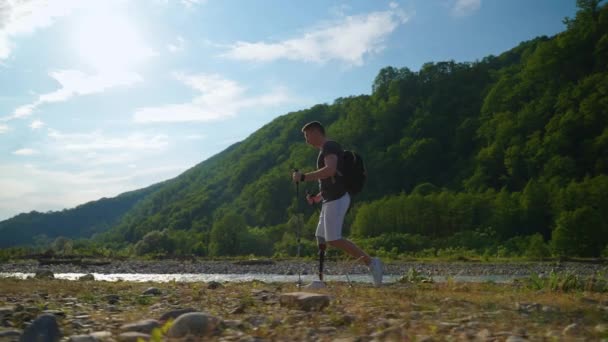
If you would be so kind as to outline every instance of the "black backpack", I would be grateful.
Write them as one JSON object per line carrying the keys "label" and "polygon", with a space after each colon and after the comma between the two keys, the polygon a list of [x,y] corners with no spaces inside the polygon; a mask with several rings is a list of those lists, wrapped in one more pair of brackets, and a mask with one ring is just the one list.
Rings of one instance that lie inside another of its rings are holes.
{"label": "black backpack", "polygon": [[344,180],[346,191],[351,195],[356,195],[362,190],[367,178],[367,174],[363,160],[359,154],[353,151],[344,150],[343,157],[343,163],[341,172]]}

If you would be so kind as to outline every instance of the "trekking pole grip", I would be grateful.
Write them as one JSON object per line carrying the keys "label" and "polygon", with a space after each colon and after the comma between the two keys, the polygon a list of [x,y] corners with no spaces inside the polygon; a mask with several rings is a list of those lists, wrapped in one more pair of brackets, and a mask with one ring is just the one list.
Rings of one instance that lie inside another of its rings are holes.
{"label": "trekking pole grip", "polygon": [[[297,180],[296,183],[296,194],[297,196],[295,197],[299,197],[299,180]],[[293,172],[299,172],[299,169],[295,168],[294,167]]]}

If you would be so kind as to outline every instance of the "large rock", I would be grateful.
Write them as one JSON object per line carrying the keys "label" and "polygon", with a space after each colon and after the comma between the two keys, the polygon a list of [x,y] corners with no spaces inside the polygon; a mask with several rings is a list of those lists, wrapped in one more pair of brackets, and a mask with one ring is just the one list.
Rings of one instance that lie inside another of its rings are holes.
{"label": "large rock", "polygon": [[176,319],[180,316],[187,313],[195,312],[198,311],[192,308],[185,308],[183,309],[178,309],[167,312],[162,315],[159,319],[160,322],[164,322],[170,320],[168,319],[172,319],[174,320]]}
{"label": "large rock", "polygon": [[20,341],[25,342],[33,341],[42,342],[52,342],[59,341],[62,336],[55,316],[51,314],[43,314],[34,320],[32,324],[26,328],[22,336],[21,337]]}
{"label": "large rock", "polygon": [[292,293],[285,293],[280,296],[280,302],[281,306],[307,311],[319,311],[329,305],[330,301],[329,296],[321,294],[314,293],[300,292],[294,292]]}
{"label": "large rock", "polygon": [[187,336],[202,337],[212,335],[220,325],[221,321],[220,319],[209,314],[201,312],[193,312],[191,313],[187,313],[180,316],[174,321],[167,334],[168,337],[173,338],[182,338]]}
{"label": "large rock", "polygon": [[34,278],[39,279],[54,279],[54,273],[52,272],[53,271],[40,269],[35,272],[35,274]]}
{"label": "large rock", "polygon": [[123,332],[137,332],[149,334],[151,333],[153,329],[160,327],[160,323],[156,320],[152,319],[142,320],[137,322],[126,324],[121,326],[120,329]]}

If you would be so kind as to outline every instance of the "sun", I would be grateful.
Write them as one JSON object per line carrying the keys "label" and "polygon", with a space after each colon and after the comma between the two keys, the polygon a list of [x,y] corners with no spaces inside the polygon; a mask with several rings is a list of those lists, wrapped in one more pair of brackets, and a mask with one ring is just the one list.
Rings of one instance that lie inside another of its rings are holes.
{"label": "sun", "polygon": [[86,14],[79,17],[73,36],[74,50],[82,62],[100,71],[109,70],[115,71],[135,68],[146,59],[154,55],[153,51],[147,47],[136,27],[135,23],[123,14],[103,11],[95,13]]}

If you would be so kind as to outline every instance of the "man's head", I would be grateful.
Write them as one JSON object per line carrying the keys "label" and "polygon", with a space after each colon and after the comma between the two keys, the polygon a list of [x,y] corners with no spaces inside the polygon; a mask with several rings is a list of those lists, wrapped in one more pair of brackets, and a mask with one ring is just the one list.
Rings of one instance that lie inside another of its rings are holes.
{"label": "man's head", "polygon": [[318,147],[322,146],[322,145],[325,140],[325,130],[322,124],[318,121],[310,122],[303,126],[301,131],[303,132],[307,143],[313,146]]}

